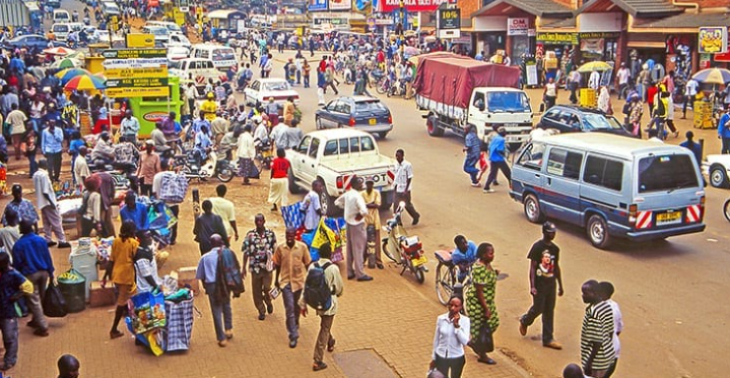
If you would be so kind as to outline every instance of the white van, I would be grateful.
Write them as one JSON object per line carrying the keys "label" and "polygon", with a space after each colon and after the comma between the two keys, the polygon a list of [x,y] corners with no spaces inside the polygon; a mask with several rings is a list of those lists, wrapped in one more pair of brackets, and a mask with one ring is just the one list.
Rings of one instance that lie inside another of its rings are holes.
{"label": "white van", "polygon": [[72,21],[71,17],[68,11],[61,9],[56,9],[54,10],[53,11],[53,22],[56,23],[67,23]]}
{"label": "white van", "polygon": [[52,25],[51,30],[55,36],[57,41],[64,42],[67,40],[68,34],[72,31],[80,31],[84,28],[84,24],[80,23],[72,23],[68,22],[66,23],[56,23]]}
{"label": "white van", "polygon": [[169,41],[167,46],[168,48],[173,47],[185,47],[189,52],[192,46],[190,41],[187,37],[182,34],[173,33],[169,35]]}
{"label": "white van", "polygon": [[187,86],[187,84],[193,82],[198,89],[198,92],[202,94],[202,91],[211,78],[214,82],[220,81],[222,77],[226,77],[220,71],[214,68],[213,63],[210,59],[190,58],[174,61],[170,61],[169,65],[171,68],[170,73],[180,78],[181,84]]}
{"label": "white van", "polygon": [[103,2],[101,6],[102,8],[102,12],[106,15],[111,16],[115,16],[119,17],[122,15],[121,11],[119,7],[116,3],[112,2]]}
{"label": "white van", "polygon": [[146,34],[150,34],[154,35],[155,43],[155,47],[166,47],[170,40],[170,33],[168,29],[162,26],[146,25],[142,28],[141,33]]}
{"label": "white van", "polygon": [[197,44],[193,46],[190,57],[193,58],[210,59],[218,70],[226,72],[230,67],[238,65],[237,57],[234,49],[230,47],[214,44],[206,43],[204,44]]}
{"label": "white van", "polygon": [[147,21],[145,25],[154,26],[159,26],[167,28],[171,34],[181,34],[182,36],[182,30],[179,25],[173,22],[161,21]]}

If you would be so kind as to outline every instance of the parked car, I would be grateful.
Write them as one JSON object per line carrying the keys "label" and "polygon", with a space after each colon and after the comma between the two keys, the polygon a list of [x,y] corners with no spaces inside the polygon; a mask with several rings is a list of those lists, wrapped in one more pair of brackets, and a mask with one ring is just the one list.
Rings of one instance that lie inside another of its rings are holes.
{"label": "parked car", "polygon": [[108,2],[103,2],[101,6],[102,8],[102,12],[107,16],[115,16],[119,17],[122,15],[121,11],[119,7],[115,2],[107,1]]}
{"label": "parked car", "polygon": [[68,11],[63,9],[54,9],[52,15],[52,19],[54,23],[66,23],[71,22],[72,19]]}
{"label": "parked car", "polygon": [[614,117],[595,109],[573,106],[568,106],[559,105],[549,108],[543,115],[541,121],[548,129],[556,129],[562,133],[577,132],[605,132],[619,135],[628,136],[632,135],[624,129],[620,122]]}
{"label": "parked car", "polygon": [[[35,34],[29,34],[25,35],[19,36],[5,42],[3,46],[7,49],[12,50],[23,48],[41,50],[48,48],[48,39],[43,36]],[[53,41],[53,47],[67,47],[67,45],[60,41]]]}
{"label": "parked car", "polygon": [[377,135],[381,138],[385,138],[393,128],[392,116],[390,110],[377,98],[366,96],[360,96],[346,97],[344,96],[331,101],[324,107],[316,111],[315,118],[316,129],[340,128],[346,126]]}
{"label": "parked car", "polygon": [[714,154],[706,156],[706,160],[702,162],[702,171],[704,175],[706,175],[711,186],[717,188],[730,188],[730,155],[724,154]]}
{"label": "parked car", "polygon": [[46,4],[55,9],[56,9],[60,8],[61,4],[61,1],[59,0],[47,0],[46,3]]}
{"label": "parked car", "polygon": [[297,92],[293,90],[286,80],[277,78],[255,79],[244,91],[245,98],[244,103],[248,105],[253,105],[257,102],[264,103],[268,102],[269,98],[273,97],[276,103],[283,105],[288,97],[293,97],[296,105],[299,101],[299,96]]}

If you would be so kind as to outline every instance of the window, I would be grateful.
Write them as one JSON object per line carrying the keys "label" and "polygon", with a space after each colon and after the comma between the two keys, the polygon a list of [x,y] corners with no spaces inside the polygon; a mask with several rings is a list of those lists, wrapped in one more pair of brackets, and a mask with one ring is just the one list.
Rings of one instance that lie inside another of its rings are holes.
{"label": "window", "polygon": [[326,143],[323,155],[326,156],[336,155],[338,150],[337,145],[337,140],[331,140]]}
{"label": "window", "polygon": [[319,149],[320,141],[318,138],[313,138],[310,145],[309,150],[309,156],[316,159],[318,150]]}
{"label": "window", "polygon": [[335,111],[338,100],[333,100],[327,104],[326,109],[331,112]]}
{"label": "window", "polygon": [[559,121],[559,115],[560,111],[557,109],[551,109],[553,110],[549,110],[544,116],[546,118],[555,121]]}
{"label": "window", "polygon": [[384,111],[388,111],[385,107],[381,102],[377,101],[368,101],[364,102],[359,102],[355,103],[356,112],[365,112]]}
{"label": "window", "polygon": [[476,92],[478,93],[475,93],[474,98],[472,105],[478,108],[484,106],[485,102],[484,103],[485,99],[484,94],[480,92]]}
{"label": "window", "polygon": [[370,151],[374,151],[375,147],[373,139],[369,137],[362,137],[361,140],[361,151],[363,152]]}
{"label": "window", "polygon": [[345,154],[349,153],[349,140],[346,138],[342,138],[344,139],[339,139],[339,154]]}
{"label": "window", "polygon": [[310,146],[312,140],[311,136],[308,136],[304,137],[300,143],[300,144],[297,149],[297,151],[303,154],[307,154],[309,146]]}
{"label": "window", "polygon": [[340,112],[346,114],[351,114],[351,106],[349,103],[340,101]]}
{"label": "window", "polygon": [[492,112],[498,113],[501,112],[531,112],[529,100],[523,91],[493,91],[487,93],[487,108]]}
{"label": "window", "polygon": [[587,183],[604,187],[610,189],[618,191],[622,190],[623,168],[623,164],[624,163],[594,156],[587,156],[583,179]]}
{"label": "window", "polygon": [[689,155],[662,155],[643,158],[639,161],[639,193],[670,190],[695,187],[699,186],[694,165]]}
{"label": "window", "polygon": [[548,173],[563,177],[576,180],[579,178],[583,155],[579,153],[566,151],[567,150],[553,148],[550,152],[547,165],[547,171]]}
{"label": "window", "polygon": [[541,169],[543,156],[546,146],[542,143],[532,143],[525,148],[518,161],[517,164],[525,167],[539,171]]}
{"label": "window", "polygon": [[360,152],[360,138],[358,137],[351,137],[350,140],[350,152],[352,153],[356,152]]}

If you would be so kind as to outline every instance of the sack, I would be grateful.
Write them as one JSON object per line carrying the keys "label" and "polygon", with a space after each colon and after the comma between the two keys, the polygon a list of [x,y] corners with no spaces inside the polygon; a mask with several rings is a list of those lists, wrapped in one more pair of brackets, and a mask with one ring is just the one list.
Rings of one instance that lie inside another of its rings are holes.
{"label": "sack", "polygon": [[188,187],[188,180],[184,175],[170,174],[165,174],[161,179],[158,196],[160,200],[170,203],[180,203],[184,200]]}
{"label": "sack", "polygon": [[318,263],[314,263],[314,267],[308,272],[305,282],[304,295],[304,299],[307,304],[308,305],[317,310],[324,311],[328,310],[332,305],[332,289],[327,284],[325,276],[325,270],[332,264],[328,262],[321,267]]}
{"label": "sack", "polygon": [[65,300],[60,290],[56,285],[52,276],[50,282],[46,290],[45,296],[43,299],[42,304],[44,315],[51,318],[56,318],[65,317],[67,314]]}
{"label": "sack", "polygon": [[476,353],[479,354],[489,353],[494,351],[494,346],[493,337],[491,329],[489,325],[485,323],[480,329],[478,336],[473,342],[473,348]]}
{"label": "sack", "polygon": [[336,241],[336,234],[331,228],[326,225],[324,216],[322,217],[312,240],[311,247],[319,249],[322,245],[326,243],[330,243],[334,249]]}
{"label": "sack", "polygon": [[281,214],[285,224],[287,228],[295,229],[299,229],[303,225],[304,217],[304,210],[305,208],[301,205],[304,204],[300,201],[295,203],[291,205],[281,207]]}
{"label": "sack", "polygon": [[233,297],[238,297],[245,291],[239,263],[235,255],[228,249],[222,249],[218,251],[218,263],[219,269],[223,269],[222,273],[225,284],[229,291],[233,293]]}

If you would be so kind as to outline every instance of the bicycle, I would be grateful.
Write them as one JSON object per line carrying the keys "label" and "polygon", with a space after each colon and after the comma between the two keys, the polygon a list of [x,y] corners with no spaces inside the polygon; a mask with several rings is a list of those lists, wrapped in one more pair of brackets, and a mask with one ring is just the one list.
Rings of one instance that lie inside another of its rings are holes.
{"label": "bicycle", "polygon": [[[463,297],[463,294],[471,283],[471,277],[470,272],[462,272],[459,266],[453,264],[451,255],[453,251],[445,250],[440,250],[435,252],[435,257],[439,262],[436,268],[435,290],[440,303],[445,306],[447,305],[452,296],[457,295]],[[459,280],[459,275],[464,275],[463,280]]]}

